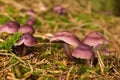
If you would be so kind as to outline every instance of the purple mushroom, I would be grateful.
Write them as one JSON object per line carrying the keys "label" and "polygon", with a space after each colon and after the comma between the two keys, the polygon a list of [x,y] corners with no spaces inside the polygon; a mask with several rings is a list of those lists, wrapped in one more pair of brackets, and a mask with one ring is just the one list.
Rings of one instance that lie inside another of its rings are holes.
{"label": "purple mushroom", "polygon": [[31,18],[27,20],[25,24],[27,24],[31,26],[33,26],[35,24],[36,20],[36,19],[31,17]]}
{"label": "purple mushroom", "polygon": [[35,32],[34,28],[30,25],[28,24],[26,24],[22,26],[17,30],[20,32],[24,34],[25,33],[27,33],[34,34]]}
{"label": "purple mushroom", "polygon": [[78,46],[78,47],[73,50],[72,55],[73,56],[77,58],[84,59],[86,64],[87,65],[91,67],[93,63],[94,55],[95,55],[93,51],[93,48],[86,44],[82,43]]}
{"label": "purple mushroom", "polygon": [[24,45],[23,52],[22,51],[22,56],[25,56],[27,51],[27,47],[30,47],[35,45],[36,43],[36,39],[33,35],[29,33],[26,33],[22,35],[20,39],[16,44],[15,46],[17,46]]}
{"label": "purple mushroom", "polygon": [[[105,44],[108,44],[108,40],[105,39],[101,33],[97,32],[93,32],[89,33],[83,40],[83,43],[90,45],[88,46],[93,46],[94,50],[98,50],[100,47],[102,49],[104,54],[107,55],[109,54],[109,52],[107,48],[106,49]],[[107,53],[106,54],[106,52],[107,52]]]}
{"label": "purple mushroom", "polygon": [[8,33],[13,34],[18,31],[18,29],[20,26],[20,24],[15,21],[10,21],[6,23],[1,27],[0,28],[0,32],[4,32]]}
{"label": "purple mushroom", "polygon": [[26,14],[30,16],[31,17],[35,15],[35,11],[32,9],[30,9],[26,11]]}
{"label": "purple mushroom", "polygon": [[77,36],[72,33],[68,31],[60,31],[62,32],[58,32],[53,35],[50,40],[50,42],[62,42],[63,45],[65,49],[66,53],[68,57],[68,58],[73,59],[69,46],[70,45],[75,46],[76,47],[80,45],[80,41]]}
{"label": "purple mushroom", "polygon": [[67,14],[67,12],[66,8],[65,8],[60,5],[56,5],[55,7],[54,5],[53,12],[58,14],[63,15]]}
{"label": "purple mushroom", "polygon": [[20,45],[13,45],[12,48],[13,53],[14,53],[19,56],[21,56],[24,46],[24,44]]}

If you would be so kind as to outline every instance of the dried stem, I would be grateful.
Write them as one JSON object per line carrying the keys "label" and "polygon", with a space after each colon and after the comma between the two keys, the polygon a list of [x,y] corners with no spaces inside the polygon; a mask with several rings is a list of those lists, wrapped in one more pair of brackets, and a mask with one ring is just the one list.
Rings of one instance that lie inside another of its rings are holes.
{"label": "dried stem", "polygon": [[101,69],[101,72],[104,73],[104,68],[105,66],[101,58],[99,51],[96,51],[98,57],[98,61]]}

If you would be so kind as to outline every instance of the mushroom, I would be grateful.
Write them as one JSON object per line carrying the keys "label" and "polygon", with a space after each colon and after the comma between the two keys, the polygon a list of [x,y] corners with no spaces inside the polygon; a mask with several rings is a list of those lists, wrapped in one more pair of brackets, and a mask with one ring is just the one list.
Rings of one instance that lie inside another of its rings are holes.
{"label": "mushroom", "polygon": [[6,23],[1,27],[0,28],[0,32],[6,32],[12,34],[13,34],[18,31],[18,29],[20,26],[20,24],[15,21],[10,21]]}
{"label": "mushroom", "polygon": [[31,17],[35,15],[35,11],[32,9],[30,9],[26,11],[26,14],[30,16]]}
{"label": "mushroom", "polygon": [[77,58],[84,59],[86,64],[87,65],[91,67],[93,63],[94,55],[93,48],[90,46],[86,44],[82,43],[81,43],[78,47],[73,50],[72,55],[73,56]]}
{"label": "mushroom", "polygon": [[12,48],[13,53],[14,53],[19,56],[21,56],[24,46],[24,44],[20,45],[13,45]]}
{"label": "mushroom", "polygon": [[27,24],[31,26],[33,26],[35,23],[36,19],[31,17],[31,18],[26,21],[26,25]]}
{"label": "mushroom", "polygon": [[98,45],[94,48],[94,52],[95,51],[99,50],[105,54],[103,55],[109,55],[109,51],[105,44],[102,45],[100,44]]}
{"label": "mushroom", "polygon": [[77,36],[72,33],[68,31],[60,31],[62,32],[58,32],[53,35],[50,40],[50,42],[62,42],[63,45],[65,49],[66,53],[66,55],[69,57],[67,58],[73,59],[69,46],[70,45],[75,46],[76,47],[80,45],[80,41]]}
{"label": "mushroom", "polygon": [[[108,40],[105,39],[101,33],[97,32],[92,32],[90,33],[84,38],[82,42],[89,45],[89,46],[93,46],[94,50],[99,50],[97,49],[102,48],[103,49],[103,54],[105,51],[104,50],[106,50],[108,52],[107,50],[108,50],[105,46],[105,44],[108,44]],[[107,56],[109,53],[105,53]]]}
{"label": "mushroom", "polygon": [[36,39],[33,35],[29,33],[24,33],[26,34],[23,34],[16,44],[15,45],[15,46],[19,46],[24,44],[23,53],[22,51],[22,56],[25,56],[27,51],[27,47],[30,47],[35,45],[36,43]]}
{"label": "mushroom", "polygon": [[20,32],[24,34],[25,33],[29,33],[34,34],[35,32],[34,28],[30,25],[28,24],[26,24],[22,26],[17,30]]}
{"label": "mushroom", "polygon": [[63,15],[67,14],[67,12],[66,8],[65,8],[60,5],[55,5],[53,9],[53,12],[58,14]]}

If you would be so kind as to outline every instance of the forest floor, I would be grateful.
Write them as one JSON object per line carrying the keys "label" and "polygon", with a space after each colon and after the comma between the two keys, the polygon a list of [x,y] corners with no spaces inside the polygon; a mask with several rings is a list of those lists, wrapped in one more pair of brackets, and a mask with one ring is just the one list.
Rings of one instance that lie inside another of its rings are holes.
{"label": "forest floor", "polygon": [[[8,21],[13,20],[14,20],[18,21],[22,26],[28,18],[28,17],[26,13],[27,10],[32,9],[36,12],[34,15],[37,20],[34,26],[35,30],[36,31],[34,35],[37,39],[37,45],[34,46],[30,48],[31,54],[33,54],[32,58],[31,55],[27,55],[22,57],[17,56],[13,53],[7,50],[3,49],[0,50],[0,80],[120,80],[120,18],[103,13],[91,12],[91,11],[88,6],[84,6],[84,2],[80,4],[77,0],[73,1],[69,0],[56,0],[58,1],[50,0],[19,0],[0,0],[0,26],[1,26]],[[104,65],[104,70],[102,73],[99,63],[98,63],[94,66],[90,68],[86,66],[82,65],[81,60],[78,59],[78,61],[73,61],[69,60],[65,54],[65,52],[61,45],[56,43],[50,43],[47,35],[50,35],[55,33],[59,31],[70,31],[76,35],[81,40],[90,32],[94,31],[98,31],[102,33],[107,40],[109,41],[109,46],[108,44],[110,55],[108,56],[101,56],[103,62],[105,66]],[[53,13],[53,7],[58,4],[60,4],[67,9],[67,14],[63,15],[61,15]],[[0,34],[0,38],[4,40],[5,42],[5,38]]]}

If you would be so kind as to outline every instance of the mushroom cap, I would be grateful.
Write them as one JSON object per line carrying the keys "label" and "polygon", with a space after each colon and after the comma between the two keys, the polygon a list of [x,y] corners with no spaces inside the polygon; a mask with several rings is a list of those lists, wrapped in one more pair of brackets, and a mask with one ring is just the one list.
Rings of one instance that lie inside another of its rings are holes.
{"label": "mushroom cap", "polygon": [[31,18],[27,20],[26,23],[27,24],[31,26],[33,26],[35,23],[36,19],[35,18]]}
{"label": "mushroom cap", "polygon": [[20,32],[24,34],[25,33],[29,33],[34,34],[35,32],[34,28],[30,25],[28,24],[26,24],[22,26],[17,30]]}
{"label": "mushroom cap", "polygon": [[26,14],[30,16],[31,16],[35,15],[35,11],[32,9],[30,9],[26,11]]}
{"label": "mushroom cap", "polygon": [[92,47],[89,47],[91,46],[84,44],[79,45],[77,48],[75,48],[72,54],[73,57],[84,59],[92,59],[94,57],[94,53],[92,49]]}
{"label": "mushroom cap", "polygon": [[102,34],[98,32],[92,32],[90,33],[83,39],[83,43],[88,44],[90,46],[96,47],[97,45],[101,44],[105,43],[103,44],[108,44],[108,41],[104,38]]}
{"label": "mushroom cap", "polygon": [[20,26],[20,24],[15,21],[10,21],[6,23],[1,27],[0,28],[0,32],[6,32],[12,34],[13,34],[18,31],[18,29]]}
{"label": "mushroom cap", "polygon": [[79,46],[80,42],[80,41],[77,36],[72,33],[68,31],[60,31],[62,32],[58,32],[53,35],[50,40],[50,42],[55,42],[60,41],[64,42],[73,46]]}
{"label": "mushroom cap", "polygon": [[63,15],[67,13],[67,12],[66,8],[65,8],[60,5],[55,5],[53,9],[53,12],[56,13]]}
{"label": "mushroom cap", "polygon": [[22,45],[23,44],[27,46],[34,46],[36,43],[37,42],[35,37],[31,34],[30,33],[26,33],[22,35],[20,39],[17,43],[16,45]]}
{"label": "mushroom cap", "polygon": [[55,7],[54,5],[53,11],[56,13],[61,13],[62,6],[60,5],[56,5]]}
{"label": "mushroom cap", "polygon": [[107,45],[97,45],[94,49],[94,51],[101,49],[99,50],[105,55],[109,55],[109,53],[110,55],[109,50],[106,46]]}

